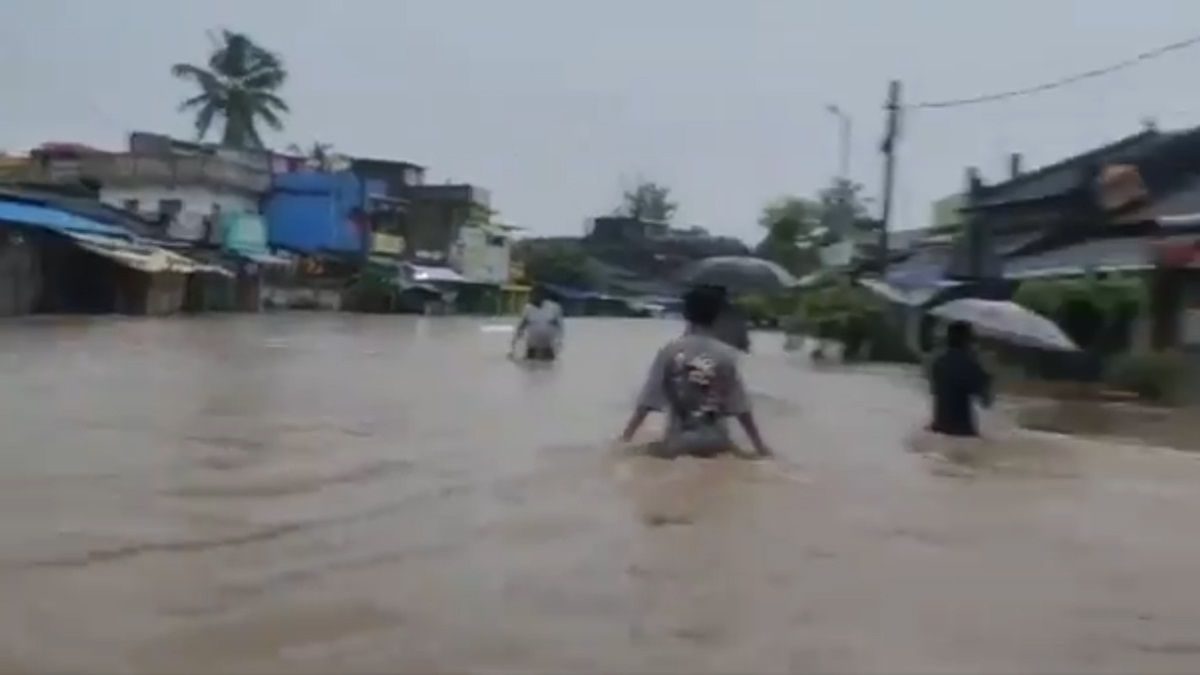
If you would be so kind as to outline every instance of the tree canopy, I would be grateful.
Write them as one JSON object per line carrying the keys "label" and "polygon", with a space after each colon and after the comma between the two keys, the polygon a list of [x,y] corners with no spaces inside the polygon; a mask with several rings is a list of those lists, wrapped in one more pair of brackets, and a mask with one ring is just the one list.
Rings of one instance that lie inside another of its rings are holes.
{"label": "tree canopy", "polygon": [[670,221],[678,207],[677,203],[670,200],[670,188],[651,181],[640,181],[635,187],[623,193],[621,206],[616,211],[617,215],[621,215],[641,220],[666,222]]}
{"label": "tree canopy", "polygon": [[259,121],[276,130],[284,128],[281,115],[289,111],[287,104],[276,93],[286,80],[287,73],[279,56],[255,43],[245,34],[223,30],[208,60],[207,67],[182,63],[172,66],[173,76],[196,84],[201,92],[179,104],[181,111],[195,111],[195,126],[198,139],[204,139],[216,117],[224,121],[221,145],[255,150],[264,146],[258,127]]}
{"label": "tree canopy", "polygon": [[763,209],[758,221],[768,232],[756,248],[757,253],[782,265],[795,274],[806,274],[820,266],[820,248],[842,241],[855,241],[875,229],[873,221],[869,218],[865,201],[861,196],[862,186],[851,181],[836,179],[832,184],[818,192],[815,198],[786,195],[769,202]]}
{"label": "tree canopy", "polygon": [[593,288],[596,279],[589,259],[579,242],[566,239],[535,239],[520,241],[514,249],[514,257],[523,263],[527,280],[536,284],[553,284],[577,288]]}

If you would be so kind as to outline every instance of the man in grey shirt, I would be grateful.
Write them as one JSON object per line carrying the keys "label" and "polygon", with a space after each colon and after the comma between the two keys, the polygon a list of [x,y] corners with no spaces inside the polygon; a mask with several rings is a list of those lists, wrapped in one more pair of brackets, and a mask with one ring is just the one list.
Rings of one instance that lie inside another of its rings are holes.
{"label": "man in grey shirt", "polygon": [[729,435],[725,418],[737,417],[759,456],[770,456],[771,452],[760,436],[738,368],[736,351],[713,335],[712,329],[725,303],[721,289],[701,287],[690,290],[684,297],[684,315],[688,323],[688,332],[664,346],[656,355],[632,416],[621,437],[628,443],[651,411],[659,411],[669,415],[666,436],[657,449],[666,456],[692,455],[711,456],[736,449]]}

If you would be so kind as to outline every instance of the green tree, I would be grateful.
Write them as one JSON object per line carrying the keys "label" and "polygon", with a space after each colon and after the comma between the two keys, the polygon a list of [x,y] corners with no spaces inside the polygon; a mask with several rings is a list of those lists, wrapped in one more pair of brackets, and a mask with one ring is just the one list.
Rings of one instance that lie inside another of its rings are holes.
{"label": "green tree", "polygon": [[793,196],[781,196],[768,203],[763,209],[758,220],[759,225],[769,230],[781,221],[788,220],[794,221],[801,234],[808,234],[819,225],[821,213],[821,204],[809,199]]}
{"label": "green tree", "polygon": [[623,193],[622,203],[615,213],[640,220],[664,222],[669,222],[678,208],[678,204],[670,200],[670,188],[651,181],[640,181],[634,188]]}
{"label": "green tree", "polygon": [[819,262],[817,251],[819,219],[819,205],[809,200],[796,197],[781,197],[765,206],[759,220],[759,224],[767,228],[767,234],[755,249],[756,254],[779,264],[794,274],[803,275],[815,269]]}
{"label": "green tree", "polygon": [[580,288],[594,288],[595,278],[589,258],[583,250],[578,241],[559,239],[534,239],[519,242],[514,251],[514,257],[523,263],[526,278],[533,283],[545,283]]}
{"label": "green tree", "polygon": [[1148,303],[1145,284],[1138,278],[1118,274],[1106,276],[1090,275],[1075,279],[1050,279],[1025,281],[1019,286],[1013,301],[1053,320],[1081,347],[1107,353],[1127,350],[1132,340],[1132,324]]}
{"label": "green tree", "polygon": [[235,148],[252,149],[263,148],[263,143],[257,127],[259,120],[276,130],[284,128],[280,115],[289,111],[287,104],[276,94],[288,76],[281,60],[276,54],[261,47],[244,34],[223,30],[205,67],[182,63],[172,66],[173,76],[196,84],[200,89],[200,93],[180,103],[180,111],[195,111],[195,126],[198,138],[203,139],[207,134],[215,117],[224,121],[222,145]]}
{"label": "green tree", "polygon": [[852,238],[874,229],[873,222],[869,217],[866,202],[862,195],[863,185],[841,178],[835,178],[832,184],[818,192],[816,203],[818,222],[829,232],[834,233],[839,237],[848,237]]}

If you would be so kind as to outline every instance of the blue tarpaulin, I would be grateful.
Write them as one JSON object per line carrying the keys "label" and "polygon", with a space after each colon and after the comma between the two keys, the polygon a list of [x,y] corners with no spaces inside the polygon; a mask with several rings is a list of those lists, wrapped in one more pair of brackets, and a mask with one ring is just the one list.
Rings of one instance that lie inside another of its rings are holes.
{"label": "blue tarpaulin", "polygon": [[309,171],[275,175],[272,193],[266,199],[265,215],[267,226],[268,242],[269,246],[305,253],[327,252],[338,253],[356,253],[362,250],[362,233],[353,221],[352,214],[363,206],[363,190],[361,182],[350,172],[331,173]]}

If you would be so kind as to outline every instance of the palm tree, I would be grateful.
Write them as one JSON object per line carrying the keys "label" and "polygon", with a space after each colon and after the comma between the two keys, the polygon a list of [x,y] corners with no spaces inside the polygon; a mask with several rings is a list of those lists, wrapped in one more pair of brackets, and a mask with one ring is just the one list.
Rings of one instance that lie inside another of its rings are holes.
{"label": "palm tree", "polygon": [[180,104],[180,111],[196,110],[195,126],[198,138],[203,139],[209,130],[214,118],[219,116],[224,119],[222,145],[239,148],[263,148],[263,143],[256,125],[259,119],[275,130],[283,129],[280,114],[290,111],[287,105],[275,92],[284,84],[287,74],[280,57],[259,46],[244,34],[223,30],[209,59],[208,69],[189,64],[175,64],[171,72],[178,78],[195,82],[202,92]]}

